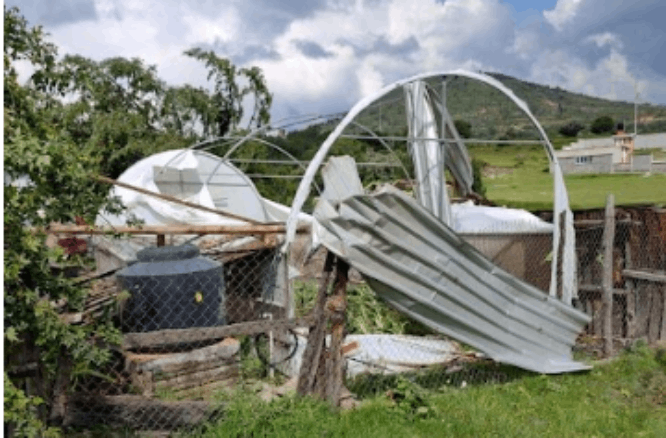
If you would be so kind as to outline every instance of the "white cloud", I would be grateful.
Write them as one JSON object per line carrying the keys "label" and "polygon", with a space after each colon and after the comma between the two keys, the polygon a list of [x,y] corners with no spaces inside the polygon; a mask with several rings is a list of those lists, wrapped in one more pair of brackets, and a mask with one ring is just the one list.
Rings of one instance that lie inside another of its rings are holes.
{"label": "white cloud", "polygon": [[543,12],[544,17],[553,27],[559,31],[563,30],[564,26],[575,18],[584,1],[582,0],[558,0],[554,9],[552,10],[547,10]]}
{"label": "white cloud", "polygon": [[[197,87],[206,84],[205,69],[200,63],[182,55],[183,51],[199,44],[215,48],[218,54],[239,63],[249,62],[262,68],[274,98],[274,120],[293,112],[322,112],[346,110],[360,98],[395,80],[427,71],[461,68],[501,72],[539,82],[603,96],[616,95],[622,99],[633,98],[633,77],[637,78],[646,98],[657,96],[666,101],[666,79],[639,65],[626,47],[651,47],[635,44],[629,33],[616,25],[603,25],[617,19],[617,14],[629,14],[633,5],[617,0],[558,0],[555,6],[529,25],[517,28],[509,5],[499,0],[331,0],[324,5],[311,5],[303,0],[303,10],[295,3],[243,3],[239,0],[221,2],[183,2],[176,0],[95,0],[97,20],[65,22],[47,30],[61,51],[101,59],[113,56],[140,57],[148,64],[157,64],[159,76],[171,84],[189,83]],[[247,15],[264,17],[258,24]],[[647,0],[636,0],[641,4],[633,8],[645,7]],[[660,40],[647,35],[647,43]]]}
{"label": "white cloud", "polygon": [[618,36],[610,32],[606,32],[602,33],[596,34],[591,35],[584,39],[584,43],[594,43],[599,48],[601,48],[608,45],[609,46],[620,49],[623,47],[622,43],[618,37]]}
{"label": "white cloud", "polygon": [[605,98],[631,101],[634,97],[634,83],[644,92],[647,86],[647,81],[637,81],[629,69],[627,58],[616,50],[611,50],[610,54],[591,68],[586,65],[582,60],[571,57],[562,50],[547,51],[534,63],[530,73],[530,79],[538,83],[546,84]]}

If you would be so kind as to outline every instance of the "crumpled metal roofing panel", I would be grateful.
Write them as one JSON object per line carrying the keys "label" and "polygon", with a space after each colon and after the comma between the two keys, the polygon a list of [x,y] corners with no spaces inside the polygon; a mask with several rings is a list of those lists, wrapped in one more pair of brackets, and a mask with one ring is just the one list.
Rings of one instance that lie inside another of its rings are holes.
{"label": "crumpled metal roofing panel", "polygon": [[376,195],[352,195],[335,204],[321,199],[314,214],[320,226],[318,237],[327,248],[346,260],[362,273],[375,292],[400,311],[439,332],[479,349],[495,360],[542,373],[559,373],[589,369],[588,365],[572,360],[571,350],[577,336],[589,320],[588,316],[555,298],[548,295],[497,267],[409,196],[391,187]]}

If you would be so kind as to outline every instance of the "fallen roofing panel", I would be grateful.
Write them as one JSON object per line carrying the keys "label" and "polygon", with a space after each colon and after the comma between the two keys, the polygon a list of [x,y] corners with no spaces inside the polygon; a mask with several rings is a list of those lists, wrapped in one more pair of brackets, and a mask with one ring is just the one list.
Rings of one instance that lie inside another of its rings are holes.
{"label": "fallen roofing panel", "polygon": [[[543,373],[559,373],[590,369],[587,365],[574,361],[571,356],[571,349],[578,334],[589,320],[587,315],[500,269],[409,196],[390,187],[375,195],[364,195],[352,190],[343,195],[344,187],[355,187],[348,180],[354,178],[348,174],[345,184],[336,185],[334,192],[340,196],[337,200],[326,198],[321,199],[315,211],[318,239],[330,250],[347,261],[361,273],[373,290],[395,308],[439,332],[479,349],[495,360]],[[332,182],[343,181],[335,176],[337,170],[345,166],[330,165],[340,159],[331,159],[323,171],[328,191]]]}

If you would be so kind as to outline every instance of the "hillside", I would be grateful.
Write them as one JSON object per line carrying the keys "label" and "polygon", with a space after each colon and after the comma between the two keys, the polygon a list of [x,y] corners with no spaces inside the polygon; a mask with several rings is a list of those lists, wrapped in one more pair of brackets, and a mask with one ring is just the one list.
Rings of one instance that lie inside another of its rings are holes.
{"label": "hillside", "polygon": [[[517,96],[526,101],[533,113],[551,136],[556,135],[559,127],[571,121],[575,121],[589,128],[590,123],[599,116],[609,115],[617,122],[626,122],[626,130],[633,130],[634,102],[613,101],[528,82],[502,74],[488,73],[513,90]],[[454,118],[471,122],[473,138],[534,138],[535,133],[528,121],[513,103],[498,91],[487,85],[465,78],[458,77],[450,80],[447,85],[447,106]],[[360,117],[363,124],[381,132],[389,134],[399,134],[404,132],[404,105],[399,92],[384,99],[385,103],[377,105],[365,111]],[[666,107],[641,103],[639,107],[639,132],[666,132]],[[439,89],[439,85],[433,83],[434,88]],[[583,131],[580,135],[585,135],[588,131]]]}

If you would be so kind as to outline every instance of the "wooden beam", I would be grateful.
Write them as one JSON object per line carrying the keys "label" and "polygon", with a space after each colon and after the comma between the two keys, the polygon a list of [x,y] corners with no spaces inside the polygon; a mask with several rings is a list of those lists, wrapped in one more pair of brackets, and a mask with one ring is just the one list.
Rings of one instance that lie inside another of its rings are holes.
{"label": "wooden beam", "polygon": [[100,182],[121,187],[130,190],[135,191],[150,196],[166,201],[185,206],[203,211],[246,222],[252,224],[261,224],[257,221],[243,216],[217,209],[206,207],[196,203],[182,200],[173,196],[163,194],[154,192],[122,182],[103,176],[96,176],[94,179]]}
{"label": "wooden beam", "polygon": [[254,335],[278,329],[291,329],[311,325],[314,320],[311,316],[287,320],[263,320],[239,323],[224,326],[206,327],[182,329],[170,329],[141,333],[131,333],[125,334],[122,346],[125,350],[147,348],[156,348],[185,343],[199,342],[233,336]]}
{"label": "wooden beam", "polygon": [[[605,219],[580,219],[573,222],[575,227],[600,226],[605,226]],[[620,225],[637,226],[642,225],[642,222],[629,219],[622,219],[616,221],[616,225]]]}
{"label": "wooden beam", "polygon": [[603,286],[604,290],[603,299],[604,306],[603,319],[604,351],[606,356],[611,356],[613,351],[612,326],[613,288],[613,249],[615,234],[615,222],[614,195],[608,194],[605,213],[605,223],[603,237],[604,250],[603,267]]}
{"label": "wooden beam", "polygon": [[623,276],[638,280],[643,280],[661,283],[666,283],[666,274],[662,271],[646,271],[626,269],[622,271]]}
{"label": "wooden beam", "polygon": [[[284,234],[287,228],[283,225],[270,224],[233,226],[225,225],[172,225],[166,226],[162,225],[158,226],[121,226],[112,228],[108,227],[94,227],[75,225],[52,224],[44,231],[48,234],[70,234],[93,235],[125,234],[142,235],[150,235],[171,234],[169,235],[218,234],[253,235],[276,234]],[[309,226],[300,226],[297,230],[298,233],[305,233],[309,232]]]}

